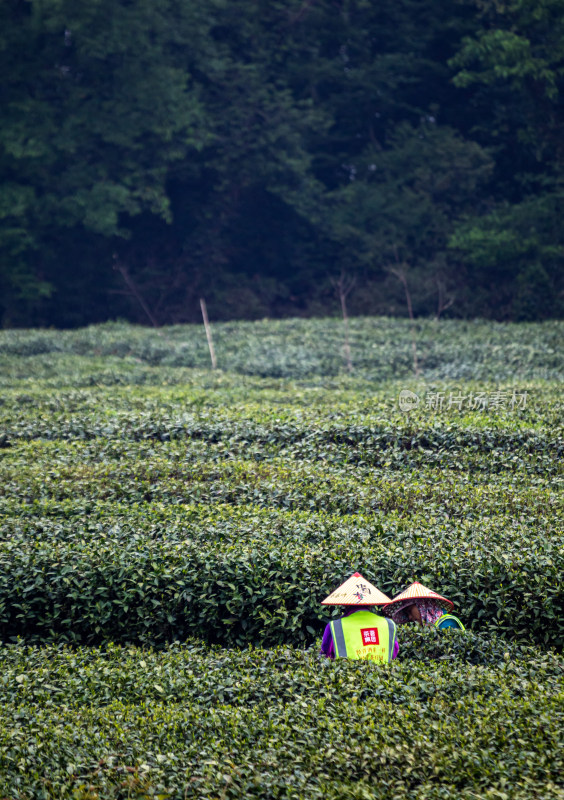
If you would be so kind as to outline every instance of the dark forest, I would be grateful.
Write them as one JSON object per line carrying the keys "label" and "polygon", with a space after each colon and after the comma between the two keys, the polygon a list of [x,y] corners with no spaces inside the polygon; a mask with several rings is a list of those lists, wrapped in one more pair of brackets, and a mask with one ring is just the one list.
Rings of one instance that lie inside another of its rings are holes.
{"label": "dark forest", "polygon": [[338,312],[338,286],[346,287],[349,313],[528,320],[564,317],[564,105],[564,0],[183,0],[4,0],[0,8],[0,324],[4,327],[39,326],[73,327],[116,318],[156,326],[199,320],[202,296],[213,319],[312,316]]}

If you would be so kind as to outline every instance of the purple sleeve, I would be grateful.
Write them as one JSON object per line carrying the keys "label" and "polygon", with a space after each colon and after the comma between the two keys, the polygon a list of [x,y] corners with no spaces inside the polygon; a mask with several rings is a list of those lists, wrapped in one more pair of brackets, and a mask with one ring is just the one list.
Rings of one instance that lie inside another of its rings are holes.
{"label": "purple sleeve", "polygon": [[399,650],[399,642],[397,638],[396,638],[394,642],[393,652],[392,656],[392,660],[396,658],[398,654]]}
{"label": "purple sleeve", "polygon": [[330,624],[327,624],[324,632],[322,641],[321,650],[321,654],[325,655],[326,657],[333,658],[335,657],[332,634]]}

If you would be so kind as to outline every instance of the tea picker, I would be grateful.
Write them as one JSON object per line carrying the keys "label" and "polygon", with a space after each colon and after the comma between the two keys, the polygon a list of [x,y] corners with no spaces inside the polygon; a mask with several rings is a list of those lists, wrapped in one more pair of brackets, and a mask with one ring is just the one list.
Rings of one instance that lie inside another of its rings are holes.
{"label": "tea picker", "polygon": [[381,615],[376,611],[375,606],[391,603],[390,599],[363,577],[360,573],[356,572],[345,582],[322,601],[322,605],[344,606],[347,610],[343,616],[328,623],[323,634],[321,653],[330,658],[342,657],[356,660],[360,659],[372,661],[376,663],[388,663],[397,656],[399,645],[396,635],[396,625],[394,621]]}
{"label": "tea picker", "polygon": [[400,625],[412,621],[417,622],[422,626],[426,625],[435,627],[441,630],[448,628],[453,628],[461,630],[465,630],[463,623],[453,614],[449,613],[454,604],[446,598],[427,588],[418,582],[414,582],[406,589],[383,607],[383,614]]}

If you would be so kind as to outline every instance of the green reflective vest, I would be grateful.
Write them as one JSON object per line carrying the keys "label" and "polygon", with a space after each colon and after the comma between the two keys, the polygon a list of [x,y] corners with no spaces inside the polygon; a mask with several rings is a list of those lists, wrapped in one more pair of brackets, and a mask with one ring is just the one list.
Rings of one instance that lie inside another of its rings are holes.
{"label": "green reflective vest", "polygon": [[453,628],[457,628],[461,630],[465,630],[465,627],[461,621],[455,616],[451,614],[444,614],[435,622],[435,626],[439,629]]}
{"label": "green reflective vest", "polygon": [[396,634],[396,626],[393,621],[370,611],[363,610],[355,612],[349,616],[331,621],[330,625],[336,657],[342,657],[352,659],[365,659],[380,663],[386,663],[391,662]]}

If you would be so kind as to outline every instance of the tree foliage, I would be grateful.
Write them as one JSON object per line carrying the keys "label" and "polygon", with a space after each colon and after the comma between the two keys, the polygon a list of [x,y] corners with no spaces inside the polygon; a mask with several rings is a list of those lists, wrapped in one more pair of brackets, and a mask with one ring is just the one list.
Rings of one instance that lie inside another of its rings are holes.
{"label": "tree foliage", "polygon": [[41,0],[6,0],[1,9],[0,64],[4,78],[0,91],[0,312],[4,325],[54,324],[71,326],[122,315],[140,321],[173,322],[196,319],[200,294],[205,294],[213,317],[326,313],[334,302],[329,277],[344,270],[358,275],[358,290],[351,295],[351,311],[406,313],[388,267],[400,261],[413,289],[416,314],[435,311],[438,285],[451,294],[451,314],[511,318],[559,317],[563,308],[561,211],[564,143],[561,95],[564,4],[562,0],[472,0],[455,4],[434,0],[370,3],[365,0],[311,1],[166,0],[156,6],[145,0]]}
{"label": "tree foliage", "polygon": [[514,0],[495,2],[478,0],[479,26],[473,35],[465,38],[451,64],[457,71],[453,79],[455,86],[472,88],[470,102],[479,121],[470,129],[479,141],[494,152],[496,161],[490,208],[486,214],[469,220],[454,233],[450,245],[459,251],[464,262],[478,277],[487,274],[504,314],[519,319],[537,319],[562,313],[562,266],[564,243],[560,222],[564,208],[564,119],[562,100],[564,85],[564,3],[560,0]]}

